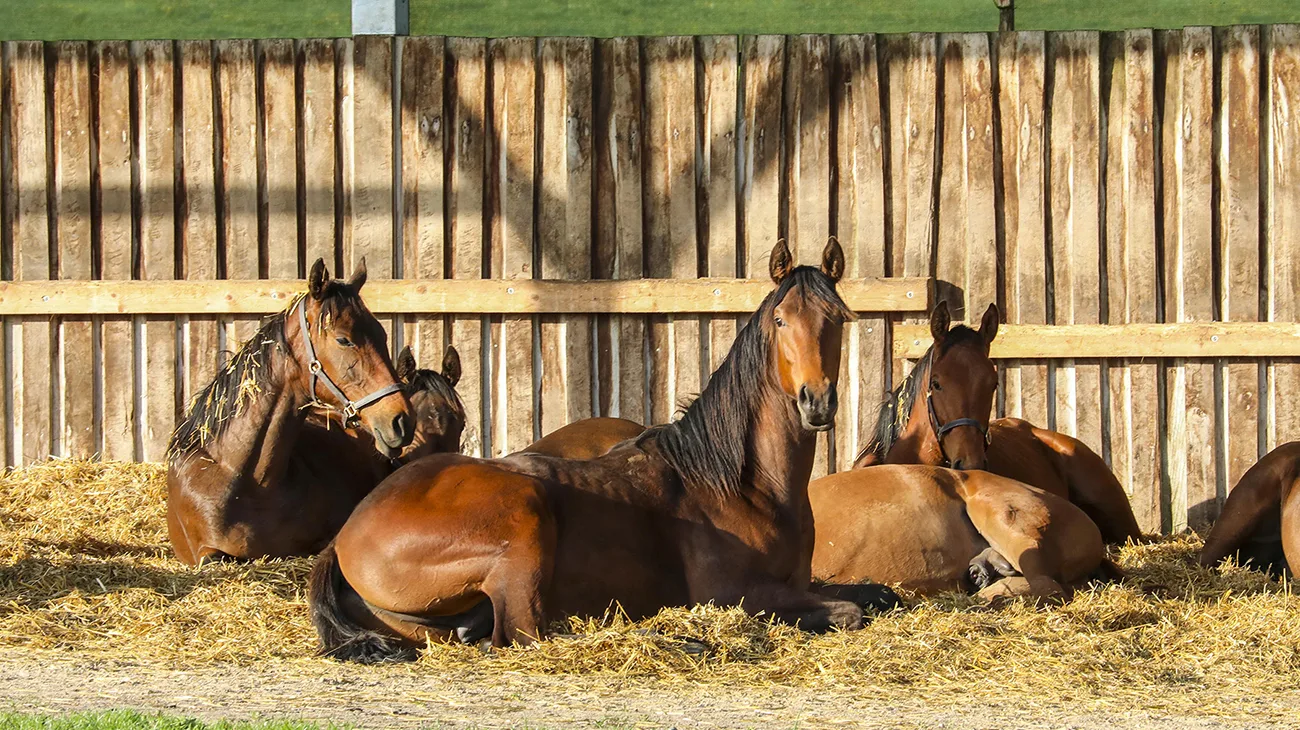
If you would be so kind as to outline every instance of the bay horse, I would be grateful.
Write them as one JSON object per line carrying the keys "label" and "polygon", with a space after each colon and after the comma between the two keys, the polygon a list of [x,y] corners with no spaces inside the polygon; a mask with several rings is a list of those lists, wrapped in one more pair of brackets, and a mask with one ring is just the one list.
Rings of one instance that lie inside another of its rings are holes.
{"label": "bay horse", "polygon": [[565,425],[548,434],[519,452],[551,456],[579,460],[584,460],[603,455],[620,442],[637,437],[645,430],[645,426],[627,419],[608,417],[591,417]]}
{"label": "bay horse", "polygon": [[[806,492],[818,434],[833,424],[843,324],[853,316],[835,290],[845,262],[839,244],[832,239],[824,250],[820,268],[796,267],[783,240],[773,249],[768,270],[776,286],[737,337],[727,357],[679,421],[653,428],[594,459],[579,461],[526,453],[495,460],[437,453],[402,467],[365,498],[314,565],[307,596],[323,654],[345,659],[374,660],[403,657],[428,640],[527,644],[544,637],[548,618],[603,615],[615,602],[634,620],[669,606],[714,602],[768,615],[812,631],[861,627],[864,613],[860,605],[811,592],[812,516]],[[893,607],[898,597],[882,586],[859,592],[862,602]]]}
{"label": "bay horse", "polygon": [[[168,533],[178,559],[192,565],[211,559],[277,557],[311,554],[324,546],[358,500],[380,479],[379,461],[368,453],[394,458],[414,439],[416,429],[411,403],[389,357],[385,331],[359,296],[366,279],[364,259],[349,281],[331,280],[322,259],[311,268],[307,293],[295,297],[287,309],[268,319],[208,385],[198,392],[170,440],[168,452]],[[341,422],[369,433],[371,449],[338,448],[352,437],[318,419],[308,428],[308,414],[311,409],[341,414]]]}
{"label": "bay horse", "polygon": [[1018,418],[990,419],[997,386],[997,369],[988,353],[998,331],[999,312],[995,304],[988,307],[977,330],[961,325],[951,327],[947,303],[942,301],[931,311],[930,328],[934,342],[914,368],[880,406],[872,438],[855,459],[855,469],[878,464],[921,464],[966,469],[983,469],[1027,484],[1072,501],[1094,520],[1109,544],[1141,540],[1141,533],[1124,489],[1102,459],[1084,443],[1070,436],[1038,427]]}
{"label": "bay horse", "polygon": [[1246,472],[1229,493],[1219,517],[1208,536],[1199,557],[1200,564],[1208,568],[1232,554],[1239,564],[1250,564],[1269,573],[1282,574],[1285,570],[1294,573],[1293,567],[1300,559],[1300,491],[1295,488],[1300,479],[1300,442],[1288,442],[1268,453]]}
{"label": "bay horse", "polygon": [[1068,589],[1099,574],[1117,578],[1119,570],[1107,560],[1099,528],[1083,511],[1060,496],[986,471],[961,471],[921,465],[879,465],[832,474],[811,483],[809,495],[815,517],[816,540],[812,564],[814,579],[834,583],[881,582],[924,594],[948,590],[988,589],[1002,578],[1021,575],[1025,580],[1009,593],[1044,598],[1063,595]]}

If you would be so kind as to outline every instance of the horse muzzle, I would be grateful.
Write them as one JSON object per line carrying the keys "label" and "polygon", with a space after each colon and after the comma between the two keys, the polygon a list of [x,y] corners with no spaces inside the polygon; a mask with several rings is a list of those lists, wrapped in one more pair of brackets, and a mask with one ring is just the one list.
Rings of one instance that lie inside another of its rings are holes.
{"label": "horse muzzle", "polygon": [[837,392],[835,384],[830,384],[820,393],[814,393],[806,384],[800,388],[798,400],[798,408],[802,424],[805,429],[812,431],[828,431],[834,424],[834,419],[838,406]]}
{"label": "horse muzzle", "polygon": [[395,457],[401,453],[403,449],[413,441],[415,434],[414,424],[409,414],[403,411],[396,414],[388,424],[374,426],[372,431],[374,438],[376,449],[383,455],[390,458]]}

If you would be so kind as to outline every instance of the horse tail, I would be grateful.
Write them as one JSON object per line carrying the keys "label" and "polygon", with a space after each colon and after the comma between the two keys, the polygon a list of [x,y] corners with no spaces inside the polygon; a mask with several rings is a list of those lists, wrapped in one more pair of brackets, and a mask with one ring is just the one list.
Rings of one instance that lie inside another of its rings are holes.
{"label": "horse tail", "polygon": [[320,641],[319,655],[345,661],[372,663],[388,661],[407,661],[415,658],[415,650],[397,645],[392,639],[368,629],[347,615],[341,602],[343,592],[352,590],[340,570],[335,545],[331,542],[317,558],[308,580],[308,599],[312,621]]}

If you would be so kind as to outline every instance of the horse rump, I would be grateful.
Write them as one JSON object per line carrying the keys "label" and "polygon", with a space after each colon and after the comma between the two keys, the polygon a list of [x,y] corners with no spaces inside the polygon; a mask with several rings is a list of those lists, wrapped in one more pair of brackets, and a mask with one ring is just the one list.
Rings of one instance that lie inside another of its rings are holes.
{"label": "horse rump", "polygon": [[418,656],[415,649],[398,645],[390,638],[366,628],[348,616],[340,600],[343,591],[350,590],[339,568],[334,544],[331,542],[317,558],[308,580],[308,599],[312,621],[320,641],[319,655],[343,661],[353,661],[361,663],[375,663],[413,660]]}

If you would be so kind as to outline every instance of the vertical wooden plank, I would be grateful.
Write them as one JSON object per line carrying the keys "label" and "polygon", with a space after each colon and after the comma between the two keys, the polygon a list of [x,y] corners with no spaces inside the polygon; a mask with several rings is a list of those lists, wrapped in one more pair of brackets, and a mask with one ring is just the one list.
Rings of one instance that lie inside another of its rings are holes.
{"label": "vertical wooden plank", "polygon": [[[5,280],[13,279],[12,256],[14,249],[14,222],[17,192],[13,185],[12,152],[12,66],[13,44],[0,42],[0,252],[11,265],[2,275]],[[20,327],[13,318],[0,318],[0,464],[6,467],[20,463],[21,453],[14,455],[9,448],[15,444],[12,413],[10,409],[13,381],[10,367],[14,334]]]}
{"label": "vertical wooden plank", "polygon": [[[1279,25],[1266,28],[1267,77],[1270,87],[1267,101],[1268,121],[1266,144],[1267,244],[1269,252],[1268,292],[1270,321],[1300,322],[1300,212],[1300,122],[1296,119],[1293,100],[1300,99],[1300,25]],[[1300,438],[1300,410],[1292,406],[1300,401],[1300,364],[1293,359],[1273,359],[1270,363],[1270,385],[1269,415],[1272,422],[1267,449]]]}
{"label": "vertical wooden plank", "polygon": [[[537,140],[537,41],[527,38],[489,40],[488,51],[491,68],[492,108],[491,153],[487,174],[490,198],[492,278],[513,279],[533,279],[534,206],[536,173],[535,156]],[[524,448],[534,439],[534,316],[511,315],[493,319],[492,336],[493,456],[501,456]],[[543,343],[543,400],[546,395],[546,374],[554,372],[552,387],[564,394],[564,368],[548,357]],[[564,189],[542,188],[541,197],[550,204],[563,203]],[[557,128],[545,129],[560,143],[565,137],[564,120],[561,115]],[[554,100],[562,104],[563,92],[557,97],[545,98],[544,109]],[[563,173],[564,157],[554,161]],[[564,255],[562,250],[551,249],[551,255]],[[550,352],[551,359],[560,353]]]}
{"label": "vertical wooden plank", "polygon": [[[222,226],[226,278],[236,280],[258,279],[261,273],[259,245],[259,208],[257,174],[257,133],[256,60],[254,42],[241,40],[216,41],[218,72],[221,143],[221,198],[225,218],[218,224]],[[221,318],[226,331],[226,350],[233,352],[257,330],[257,319],[253,317]]]}
{"label": "vertical wooden plank", "polygon": [[[885,184],[883,118],[879,82],[877,47],[875,36],[836,36],[833,40],[833,107],[836,111],[836,177],[839,181],[836,228],[837,236],[846,254],[846,278],[880,277],[885,275]],[[835,432],[835,471],[850,469],[858,451],[870,438],[881,396],[886,391],[888,358],[885,317],[871,313],[846,326],[839,390],[840,405]]]}
{"label": "vertical wooden plank", "polygon": [[[46,83],[43,45],[38,42],[16,42],[11,45],[10,58],[11,69],[10,84],[13,169],[11,180],[16,192],[13,219],[13,268],[16,279],[26,281],[49,279],[51,274],[47,192]],[[13,352],[14,434],[20,445],[13,450],[19,462],[25,464],[45,460],[51,455],[52,355],[51,324],[47,317],[21,318],[21,337],[14,344]]]}
{"label": "vertical wooden plank", "polygon": [[977,323],[988,305],[997,301],[997,256],[995,234],[992,100],[992,73],[988,36],[981,34],[944,35],[941,42],[944,67],[943,143],[938,214],[938,243],[936,253],[936,301],[947,301],[955,319]]}
{"label": "vertical wooden plank", "polygon": [[[679,36],[644,40],[646,145],[645,173],[647,202],[646,219],[648,275],[653,278],[694,278],[699,275],[695,199],[695,96],[683,91],[695,88],[695,59],[693,38]],[[651,416],[654,423],[666,422],[673,416],[678,405],[702,389],[700,317],[693,315],[653,316],[650,346],[652,359]]]}
{"label": "vertical wooden plank", "polygon": [[[1163,137],[1165,188],[1164,203],[1166,320],[1175,322],[1208,321],[1214,318],[1212,179],[1213,163],[1213,37],[1209,28],[1191,28],[1166,34],[1166,92]],[[1169,422],[1167,448],[1167,468],[1170,482],[1172,530],[1177,531],[1189,525],[1204,527],[1217,511],[1216,495],[1221,477],[1216,462],[1214,368],[1213,363],[1174,359],[1166,369]]]}
{"label": "vertical wooden plank", "polygon": [[[184,279],[189,280],[211,280],[218,277],[214,152],[214,123],[212,45],[206,41],[184,41],[180,43],[182,166],[184,203],[180,231]],[[220,346],[216,317],[204,315],[189,315],[184,322],[184,356],[183,401],[184,405],[216,375]]]}
{"label": "vertical wooden plank", "polygon": [[[132,132],[130,120],[130,62],[127,43],[107,42],[96,45],[97,75],[92,81],[97,92],[99,193],[95,220],[99,228],[103,279],[124,280],[133,278],[132,189]],[[100,325],[101,349],[103,358],[102,393],[102,453],[105,459],[130,460],[137,456],[134,394],[137,388],[134,367],[134,331],[131,317],[106,317]]]}
{"label": "vertical wooden plank", "polygon": [[[1220,318],[1230,321],[1258,321],[1260,317],[1260,131],[1260,29],[1254,26],[1239,26],[1221,30],[1222,69],[1219,75],[1221,111],[1219,119],[1217,179],[1219,198]],[[1244,359],[1219,362],[1223,419],[1219,425],[1225,459],[1221,483],[1230,489],[1260,457],[1264,424],[1260,419],[1261,367],[1257,361]],[[1220,504],[1227,494],[1219,491],[1216,495]]]}
{"label": "vertical wooden plank", "polygon": [[[592,272],[591,217],[592,154],[591,141],[592,117],[592,43],[585,39],[541,39],[540,44],[540,137],[538,234],[542,279],[588,279]],[[584,316],[544,316],[540,318],[541,355],[540,430],[543,434],[593,414],[591,317]]]}
{"label": "vertical wooden plank", "polygon": [[[309,39],[301,42],[300,51],[302,71],[301,90],[302,117],[299,121],[302,141],[303,192],[305,247],[304,268],[308,268],[321,257],[331,269],[335,268],[336,252],[335,207],[336,141],[335,106],[335,53],[333,40]],[[431,83],[439,90],[441,83]]]}
{"label": "vertical wooden plank", "polygon": [[[437,36],[404,39],[402,49],[401,127],[402,141],[403,232],[404,276],[411,279],[444,279],[444,136],[445,132],[443,94],[445,41]],[[408,317],[404,341],[410,344],[421,367],[435,367],[443,356],[445,334],[443,317],[424,316]]]}
{"label": "vertical wooden plank", "polygon": [[744,80],[744,137],[741,143],[741,204],[740,259],[745,267],[738,275],[750,278],[767,279],[769,254],[782,236],[781,195],[782,112],[786,39],[782,36],[746,36],[744,40],[743,66]]}
{"label": "vertical wooden plank", "polygon": [[[738,75],[738,39],[734,36],[708,36],[699,39],[700,79],[700,115],[699,132],[701,137],[700,184],[697,194],[699,213],[701,244],[707,252],[707,275],[713,277],[737,277],[737,211]],[[728,353],[738,329],[735,317],[713,317],[708,322],[708,365],[710,372],[716,370]]]}
{"label": "vertical wooden plank", "polygon": [[[1106,180],[1106,229],[1108,302],[1107,321],[1112,324],[1152,322],[1158,321],[1156,213],[1155,105],[1153,37],[1151,30],[1134,30],[1111,36],[1106,71],[1111,79],[1108,112]],[[1113,471],[1129,493],[1136,518],[1144,531],[1157,532],[1162,528],[1160,442],[1164,436],[1159,417],[1159,363],[1147,360],[1110,360],[1107,371],[1110,394],[1109,449]]]}
{"label": "vertical wooden plank", "polygon": [[298,278],[300,274],[298,255],[297,149],[298,127],[296,104],[296,68],[293,41],[285,39],[257,41],[262,94],[262,183],[261,202],[264,225],[267,274],[270,278]]}
{"label": "vertical wooden plank", "polygon": [[[360,36],[354,39],[352,78],[353,105],[351,130],[350,163],[344,165],[344,186],[350,190],[351,245],[346,251],[343,274],[351,275],[364,257],[370,279],[392,279],[397,270],[394,209],[393,64],[393,38],[382,36]],[[385,316],[380,318],[390,336],[390,347],[398,343],[399,338],[394,330],[394,318]]]}
{"label": "vertical wooden plank", "polygon": [[[137,140],[140,220],[139,224],[141,276],[149,280],[173,279],[175,274],[174,239],[174,155],[173,46],[168,40],[132,43],[132,53],[137,75]],[[178,413],[175,379],[176,338],[175,321],[169,317],[144,317],[145,347],[144,389],[145,405],[142,458],[147,461],[162,461]]]}
{"label": "vertical wooden plank", "polygon": [[[483,250],[483,205],[485,150],[486,72],[485,42],[481,39],[450,38],[446,40],[448,53],[448,109],[452,129],[447,196],[448,233],[447,246],[451,249],[451,278],[482,278],[484,273]],[[485,319],[473,316],[451,318],[451,340],[461,355],[463,374],[457,389],[468,417],[462,443],[464,453],[477,456],[489,453],[490,393],[485,393],[483,342]]]}
{"label": "vertical wooden plank", "polygon": [[[597,165],[596,247],[603,272],[614,278],[640,278],[643,274],[643,215],[640,41],[634,37],[598,40],[600,65],[598,72],[595,146]],[[609,382],[611,389],[608,414],[644,423],[648,420],[646,377],[646,317],[617,315],[610,318]]]}
{"label": "vertical wooden plank", "polygon": [[[60,279],[90,280],[92,276],[90,201],[90,127],[89,49],[87,43],[65,42],[54,45],[53,131],[54,139],[54,209]],[[91,317],[64,316],[60,318],[60,385],[62,428],[60,455],[87,458],[97,451],[94,418],[94,371]]]}
{"label": "vertical wooden plank", "polygon": [[[797,82],[787,86],[786,111],[789,242],[795,262],[816,265],[830,234],[831,167],[830,112],[830,38],[823,35],[799,35],[790,40],[788,71]],[[818,447],[812,474],[813,480],[830,472],[832,432],[817,435]]]}
{"label": "vertical wooden plank", "polygon": [[[1019,324],[1045,324],[1047,320],[1045,171],[1044,160],[1046,98],[1045,93],[1046,54],[1045,35],[1041,32],[1012,32],[999,35],[999,111],[1001,122],[1004,225],[1005,322]],[[1042,427],[1048,425],[1048,374],[1046,364],[1030,361],[1003,362],[1005,415],[1022,418]]]}
{"label": "vertical wooden plank", "polygon": [[[1093,31],[1053,34],[1049,39],[1049,52],[1054,71],[1051,107],[1049,190],[1050,229],[1053,258],[1054,311],[1056,324],[1087,324],[1100,322],[1100,291],[1099,68],[1100,60],[1099,35]],[[1100,363],[1065,360],[1055,367],[1056,429],[1072,435],[1100,453],[1102,448]]]}

